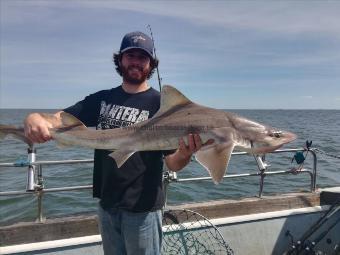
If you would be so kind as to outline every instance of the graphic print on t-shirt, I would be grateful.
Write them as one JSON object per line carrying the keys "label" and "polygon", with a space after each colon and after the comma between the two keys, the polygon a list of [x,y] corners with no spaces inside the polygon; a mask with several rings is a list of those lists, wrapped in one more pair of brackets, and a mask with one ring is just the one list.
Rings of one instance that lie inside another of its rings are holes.
{"label": "graphic print on t-shirt", "polygon": [[101,103],[100,113],[98,121],[97,129],[110,129],[120,127],[125,127],[148,119],[149,115],[149,111],[141,109],[130,107],[112,104],[107,104],[104,100]]}

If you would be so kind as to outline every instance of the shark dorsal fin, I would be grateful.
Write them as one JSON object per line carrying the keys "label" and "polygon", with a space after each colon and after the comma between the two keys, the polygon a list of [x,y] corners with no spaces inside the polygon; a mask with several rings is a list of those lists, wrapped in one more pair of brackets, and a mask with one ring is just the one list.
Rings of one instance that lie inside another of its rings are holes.
{"label": "shark dorsal fin", "polygon": [[192,102],[175,88],[169,85],[164,85],[162,88],[161,94],[160,107],[159,112],[164,112],[172,108],[173,107],[180,105],[184,105]]}

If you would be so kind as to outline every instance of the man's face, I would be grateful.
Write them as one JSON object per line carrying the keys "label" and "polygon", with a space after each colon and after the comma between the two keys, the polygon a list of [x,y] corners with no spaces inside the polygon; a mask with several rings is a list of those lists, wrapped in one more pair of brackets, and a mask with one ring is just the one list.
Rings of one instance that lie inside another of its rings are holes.
{"label": "man's face", "polygon": [[123,80],[131,84],[133,84],[138,85],[144,82],[147,78],[150,72],[151,67],[150,66],[150,59],[147,53],[142,50],[138,49],[132,49],[123,53],[121,63],[121,67]]}

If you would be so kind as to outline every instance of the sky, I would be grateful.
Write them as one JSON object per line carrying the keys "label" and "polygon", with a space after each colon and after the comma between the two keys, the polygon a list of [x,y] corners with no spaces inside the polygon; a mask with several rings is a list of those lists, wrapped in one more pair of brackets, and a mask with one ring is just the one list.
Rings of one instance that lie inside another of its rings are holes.
{"label": "sky", "polygon": [[[61,109],[72,105],[86,96],[99,90],[112,88],[121,84],[121,78],[114,69],[112,54],[118,51],[123,36],[128,32],[137,31],[148,33],[147,24],[151,25],[155,42],[157,56],[160,60],[159,70],[163,85],[168,84],[173,85],[194,102],[211,107],[223,109],[340,109],[340,1],[202,1],[78,1],[54,0],[36,1],[0,0],[0,108],[44,108]],[[158,90],[157,74],[148,83]]]}

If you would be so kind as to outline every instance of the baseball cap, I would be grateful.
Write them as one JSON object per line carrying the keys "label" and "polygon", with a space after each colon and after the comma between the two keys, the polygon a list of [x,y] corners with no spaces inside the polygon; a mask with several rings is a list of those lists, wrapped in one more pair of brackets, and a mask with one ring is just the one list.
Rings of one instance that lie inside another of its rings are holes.
{"label": "baseball cap", "polygon": [[150,37],[143,33],[138,31],[137,31],[126,34],[123,38],[120,49],[120,53],[122,53],[130,49],[139,49],[143,50],[153,59],[154,59],[153,50],[153,43]]}

